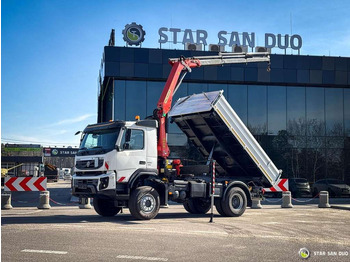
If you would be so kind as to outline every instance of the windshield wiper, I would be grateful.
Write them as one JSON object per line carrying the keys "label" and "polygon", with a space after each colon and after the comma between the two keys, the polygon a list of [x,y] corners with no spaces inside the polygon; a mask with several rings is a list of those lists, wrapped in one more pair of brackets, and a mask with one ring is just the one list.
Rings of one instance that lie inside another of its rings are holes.
{"label": "windshield wiper", "polygon": [[99,148],[104,148],[101,146],[94,146],[96,147],[92,147],[92,149]]}

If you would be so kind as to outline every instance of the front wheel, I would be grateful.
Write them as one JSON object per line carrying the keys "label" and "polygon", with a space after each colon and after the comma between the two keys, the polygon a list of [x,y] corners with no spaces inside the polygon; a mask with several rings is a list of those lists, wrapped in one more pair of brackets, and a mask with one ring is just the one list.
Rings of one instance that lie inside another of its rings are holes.
{"label": "front wheel", "polygon": [[99,215],[109,217],[114,216],[118,213],[120,212],[121,208],[119,207],[115,207],[113,201],[111,200],[96,198],[94,198],[93,203],[94,208],[95,210]]}
{"label": "front wheel", "polygon": [[230,188],[226,195],[222,201],[222,208],[225,214],[230,217],[237,217],[242,215],[245,211],[247,204],[247,197],[245,193],[241,188],[237,187]]}
{"label": "front wheel", "polygon": [[160,206],[160,200],[158,192],[153,188],[149,186],[142,186],[135,189],[131,194],[129,202],[129,208],[131,215],[138,219],[143,220],[147,220],[152,219],[158,214]]}

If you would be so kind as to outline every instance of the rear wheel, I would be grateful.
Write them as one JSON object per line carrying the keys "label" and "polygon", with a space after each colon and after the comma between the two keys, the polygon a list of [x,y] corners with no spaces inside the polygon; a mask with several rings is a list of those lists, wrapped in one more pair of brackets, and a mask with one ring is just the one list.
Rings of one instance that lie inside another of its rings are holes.
{"label": "rear wheel", "polygon": [[158,214],[160,206],[160,200],[158,192],[153,188],[149,186],[142,186],[135,189],[131,194],[129,202],[129,208],[131,215],[138,219],[143,220],[148,220],[154,218]]}
{"label": "rear wheel", "polygon": [[225,197],[222,201],[222,206],[223,212],[227,215],[225,216],[234,217],[241,216],[245,211],[247,204],[247,199],[246,195],[242,189],[238,187],[237,187],[230,188]]}
{"label": "rear wheel", "polygon": [[223,209],[222,204],[222,200],[220,199],[215,199],[215,206],[218,213],[222,216],[227,216]]}
{"label": "rear wheel", "polygon": [[195,198],[193,199],[189,199],[185,202],[183,204],[186,211],[192,214],[205,214],[210,210],[211,206],[210,202],[206,200],[202,199]]}
{"label": "rear wheel", "polygon": [[111,216],[115,216],[116,214],[120,212],[121,208],[119,207],[115,207],[113,201],[111,200],[104,199],[94,198],[93,203],[94,208],[97,213],[102,216],[107,216],[107,217]]}

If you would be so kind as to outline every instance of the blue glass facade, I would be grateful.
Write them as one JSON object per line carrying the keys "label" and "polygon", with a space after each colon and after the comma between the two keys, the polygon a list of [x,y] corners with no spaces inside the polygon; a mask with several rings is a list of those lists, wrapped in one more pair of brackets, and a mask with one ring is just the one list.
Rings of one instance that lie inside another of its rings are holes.
{"label": "blue glass facade", "polygon": [[[175,100],[180,97],[205,91],[224,90],[225,97],[278,167],[283,170],[283,177],[306,177],[310,182],[327,177],[337,178],[350,182],[350,58],[282,55],[271,55],[271,73],[267,72],[265,63],[242,65],[227,65],[220,67],[209,67],[197,68],[187,75],[175,96]],[[98,113],[99,121],[107,121],[111,119],[133,120],[137,114],[142,118],[152,115],[171,68],[168,62],[168,58],[197,56],[215,54],[211,52],[114,47],[105,47],[103,68],[101,72],[101,83],[99,91],[99,104]],[[168,137],[173,156],[197,154],[188,144],[186,138],[176,126],[170,123]]]}

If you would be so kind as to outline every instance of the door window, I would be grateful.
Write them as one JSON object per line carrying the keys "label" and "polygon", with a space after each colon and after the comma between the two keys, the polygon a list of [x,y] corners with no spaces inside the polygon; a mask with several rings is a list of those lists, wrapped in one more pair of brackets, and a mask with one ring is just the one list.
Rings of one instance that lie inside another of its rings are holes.
{"label": "door window", "polygon": [[142,150],[144,147],[144,133],[142,130],[132,129],[126,129],[128,130],[124,131],[121,143],[121,146],[123,150]]}

